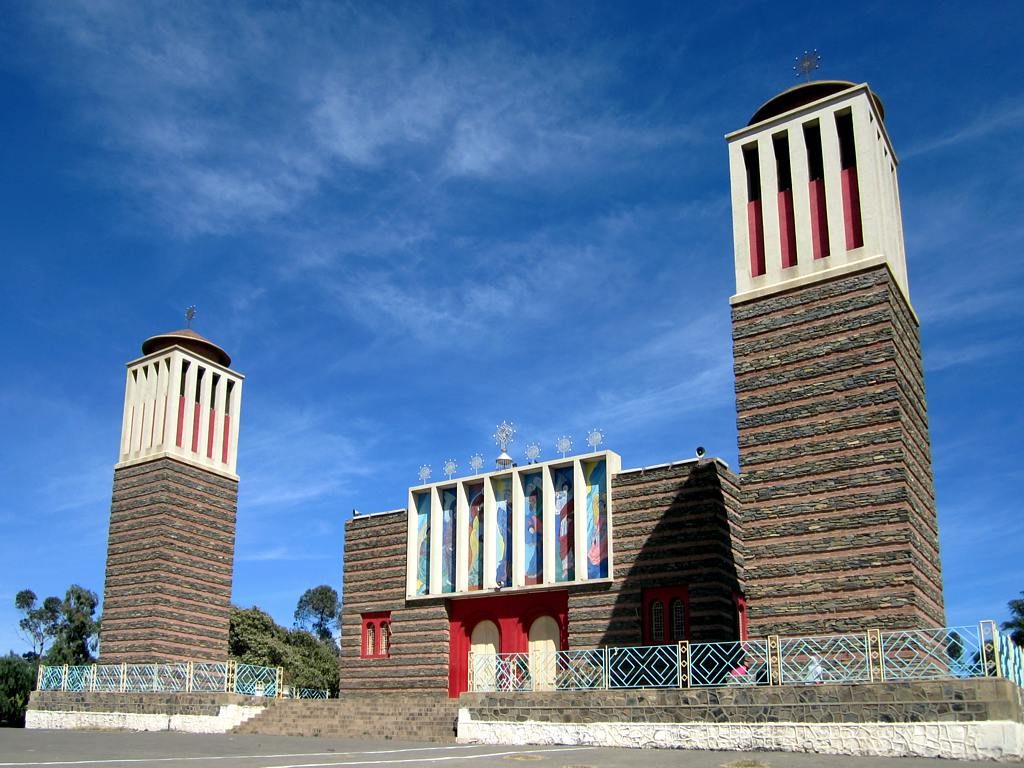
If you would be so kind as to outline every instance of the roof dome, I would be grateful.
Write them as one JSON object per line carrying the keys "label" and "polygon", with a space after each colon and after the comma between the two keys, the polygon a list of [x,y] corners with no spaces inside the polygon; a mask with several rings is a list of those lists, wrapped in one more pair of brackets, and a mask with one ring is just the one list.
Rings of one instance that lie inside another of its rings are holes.
{"label": "roof dome", "polygon": [[[748,126],[768,119],[839,92],[857,86],[854,82],[834,80],[820,80],[802,83],[778,94],[767,101],[757,110],[748,122]],[[884,108],[882,102],[873,91],[869,91],[872,100],[881,118],[884,122]]]}
{"label": "roof dome", "polygon": [[230,366],[231,358],[220,346],[190,329],[186,328],[152,336],[144,341],[142,347],[142,354],[147,355],[176,345],[182,347],[195,354],[225,367]]}

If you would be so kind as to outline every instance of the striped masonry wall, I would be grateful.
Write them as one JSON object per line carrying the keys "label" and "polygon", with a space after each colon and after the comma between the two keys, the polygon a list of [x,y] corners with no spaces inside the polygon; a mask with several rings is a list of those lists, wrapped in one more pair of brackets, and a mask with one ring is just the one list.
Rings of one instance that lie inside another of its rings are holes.
{"label": "striped masonry wall", "polygon": [[107,562],[100,653],[103,664],[184,661],[213,661],[226,659],[227,651],[237,503],[237,481],[169,458],[115,468]]}
{"label": "striped masonry wall", "polygon": [[806,635],[815,633],[936,626],[945,624],[925,395],[917,320],[886,266],[880,266],[734,305],[733,328],[737,406],[751,635]]}

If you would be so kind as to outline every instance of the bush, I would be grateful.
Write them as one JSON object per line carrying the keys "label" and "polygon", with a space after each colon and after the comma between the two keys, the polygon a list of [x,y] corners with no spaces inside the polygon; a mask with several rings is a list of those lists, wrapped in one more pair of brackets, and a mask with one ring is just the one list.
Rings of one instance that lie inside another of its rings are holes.
{"label": "bush", "polygon": [[0,726],[23,727],[29,696],[34,686],[36,673],[35,664],[15,655],[0,658]]}

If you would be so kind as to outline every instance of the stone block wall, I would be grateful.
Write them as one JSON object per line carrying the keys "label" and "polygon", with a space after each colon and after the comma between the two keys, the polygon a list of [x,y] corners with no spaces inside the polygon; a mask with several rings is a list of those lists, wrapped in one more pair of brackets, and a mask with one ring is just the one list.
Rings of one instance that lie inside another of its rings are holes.
{"label": "stone block wall", "polygon": [[100,663],[141,663],[157,661],[223,661],[227,659],[229,616],[232,582],[238,481],[168,458],[115,469],[106,571],[100,649]]}
{"label": "stone block wall", "polygon": [[740,303],[733,307],[734,360],[751,634],[807,635],[816,633],[858,631],[873,627],[897,629],[943,625],[945,621],[923,373],[917,320],[885,265]]}
{"label": "stone block wall", "polygon": [[642,597],[644,588],[687,586],[689,602],[689,640],[696,642],[736,639],[736,594],[744,592],[744,561],[741,513],[737,477],[722,464],[711,460],[622,472],[612,477],[614,582],[569,588],[569,643],[571,648],[642,644]]}
{"label": "stone block wall", "polygon": [[[434,691],[441,695],[448,695],[448,641],[449,627],[444,598],[406,603],[406,551],[407,517],[404,510],[385,514],[352,517],[345,525],[344,577],[341,628],[340,683],[342,691]],[[391,611],[390,658],[360,658],[361,649],[362,613]]]}

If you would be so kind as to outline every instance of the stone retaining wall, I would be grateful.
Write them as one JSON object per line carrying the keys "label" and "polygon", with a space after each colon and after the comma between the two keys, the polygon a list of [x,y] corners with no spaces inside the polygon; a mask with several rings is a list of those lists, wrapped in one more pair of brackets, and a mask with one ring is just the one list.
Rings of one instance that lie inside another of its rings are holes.
{"label": "stone retaining wall", "polygon": [[26,714],[26,727],[38,729],[68,729],[91,728],[150,731],[167,730],[200,733],[225,733],[262,712],[268,702],[255,697],[224,693],[118,693],[35,691],[31,696]]}
{"label": "stone retaining wall", "polygon": [[747,687],[673,690],[564,692],[501,694],[464,694],[460,699],[459,740],[501,744],[572,744],[724,750],[774,750],[885,756],[923,756],[968,759],[1007,759],[1024,757],[1024,703],[1021,690],[1006,680],[987,679],[778,687]]}

